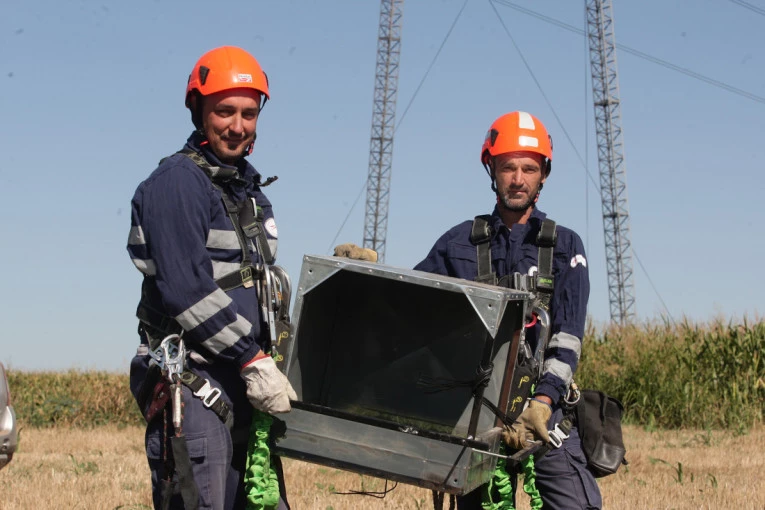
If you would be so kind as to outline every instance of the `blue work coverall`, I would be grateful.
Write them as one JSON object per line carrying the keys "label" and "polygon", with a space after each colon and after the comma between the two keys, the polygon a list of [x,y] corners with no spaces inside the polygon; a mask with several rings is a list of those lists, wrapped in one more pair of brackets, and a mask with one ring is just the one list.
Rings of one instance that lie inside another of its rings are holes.
{"label": "blue work coverall", "polygon": [[[200,508],[221,509],[245,508],[244,473],[250,426],[253,410],[246,396],[246,388],[239,369],[261,351],[268,339],[268,328],[264,326],[256,286],[235,288],[224,293],[215,280],[240,268],[242,249],[219,191],[201,168],[185,155],[175,154],[163,160],[155,171],[138,186],[132,201],[131,229],[127,249],[134,264],[144,276],[141,302],[165,316],[174,319],[182,329],[186,346],[191,352],[186,367],[220,389],[222,398],[233,412],[233,425],[231,429],[187,387],[183,386],[184,417],[183,428],[199,496]],[[196,132],[188,138],[185,149],[201,153],[210,165],[237,172],[232,179],[217,182],[237,204],[251,197],[262,208],[264,229],[272,254],[276,253],[277,232],[271,204],[258,186],[260,175],[246,160],[241,159],[236,167],[223,164],[207,147],[202,136]],[[165,420],[161,412],[146,425],[146,452],[151,471],[154,506],[159,509],[161,500],[161,482],[165,475],[165,460],[170,453],[164,437]],[[131,363],[130,376],[131,390],[146,414],[149,403],[140,402],[139,397],[147,376],[149,343],[147,329],[139,328],[140,346]],[[274,457],[280,481],[281,508],[287,508],[279,458]],[[248,240],[248,252],[254,265],[261,258],[252,240]],[[170,508],[183,508],[181,495],[175,494]],[[173,435],[171,422],[167,434]]]}
{"label": "blue work coverall", "polygon": [[[566,392],[577,367],[585,327],[587,303],[589,295],[589,277],[583,245],[578,235],[565,227],[557,226],[557,240],[553,255],[554,289],[550,304],[551,338],[545,353],[545,361],[535,393],[549,396],[554,403],[552,416],[548,424],[550,429],[563,418],[563,413],[557,403]],[[589,509],[602,507],[600,492],[594,477],[586,468],[586,461],[577,430],[575,426],[561,448],[552,450],[536,462],[537,485],[546,509]],[[546,215],[535,208],[527,223],[505,226],[496,207],[489,222],[492,228],[491,247],[492,268],[498,278],[515,273],[532,274],[537,271],[538,248],[536,238]],[[455,226],[438,239],[426,258],[414,268],[418,270],[471,280],[477,278],[477,250],[470,240],[472,219]],[[459,510],[481,510],[481,488],[457,500]],[[533,349],[536,342],[536,330],[530,330],[527,335]]]}

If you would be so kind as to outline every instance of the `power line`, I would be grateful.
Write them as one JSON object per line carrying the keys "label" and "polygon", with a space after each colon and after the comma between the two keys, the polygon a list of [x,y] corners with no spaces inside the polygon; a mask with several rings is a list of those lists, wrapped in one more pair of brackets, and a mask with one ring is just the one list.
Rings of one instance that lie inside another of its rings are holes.
{"label": "power line", "polygon": [[[589,170],[576,149],[572,140],[562,123],[555,110],[541,86],[531,68],[501,17],[499,13],[494,6],[494,2],[503,3],[496,0],[488,0],[501,24],[506,34],[507,34],[536,85],[552,112],[577,156],[584,167],[586,172],[597,189],[599,189]],[[632,248],[633,253],[650,284],[670,318],[674,323],[674,319],[671,314],[662,297],[653,282],[645,267],[638,257],[634,247]]]}
{"label": "power line", "polygon": [[[718,80],[711,78],[705,76],[683,67],[671,63],[630,47],[617,43],[616,47],[620,50],[646,60],[671,70],[681,73],[698,80],[759,103],[765,104],[765,97],[760,96],[743,90]],[[507,0],[490,0],[491,2],[500,4],[559,27],[574,33],[585,36],[585,32],[573,26],[531,10],[525,8],[515,4]],[[736,0],[730,0],[738,3],[740,3]]]}
{"label": "power line", "polygon": [[[463,12],[469,0],[465,0],[460,10],[451,25],[432,60],[409,101],[397,123],[394,129],[395,134],[403,121],[412,104],[417,96],[428,75],[445,45]],[[334,247],[335,243],[356,206],[366,186],[366,178],[352,205],[329,246],[326,253],[329,253]]]}
{"label": "power line", "polygon": [[541,85],[509,30],[494,5],[494,0],[489,0],[489,3],[508,37],[518,53],[522,61],[552,113],[583,167],[584,167],[589,177],[595,188],[599,190],[598,184],[591,174],[571,137],[563,124],[554,107],[544,91]]}
{"label": "power line", "polygon": [[326,253],[330,253],[330,250],[333,250],[336,242],[346,223],[350,217],[353,211],[364,191],[366,187],[366,179],[365,179],[360,190],[357,195],[357,196],[343,221],[335,235],[328,248]]}
{"label": "power line", "polygon": [[733,3],[743,7],[761,15],[765,16],[765,9],[756,6],[742,0],[729,0]]}
{"label": "power line", "polygon": [[433,67],[436,61],[463,12],[469,0],[465,0],[460,10],[454,20],[432,60],[414,92],[412,97],[403,112],[394,130],[394,134],[398,130],[414,100],[417,96],[429,73]]}
{"label": "power line", "polygon": [[655,293],[659,299],[661,303],[667,314],[673,323],[675,323],[675,320],[668,308],[661,295],[656,287],[653,282],[651,278],[633,246],[632,248],[633,254],[638,263]]}

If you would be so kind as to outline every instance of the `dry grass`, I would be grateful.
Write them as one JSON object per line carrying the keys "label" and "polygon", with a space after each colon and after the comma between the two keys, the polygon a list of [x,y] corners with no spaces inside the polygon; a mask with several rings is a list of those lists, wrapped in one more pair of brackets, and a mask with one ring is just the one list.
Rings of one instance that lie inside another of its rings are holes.
{"label": "dry grass", "polygon": [[[626,427],[629,465],[616,475],[600,480],[606,509],[710,509],[729,508],[762,510],[765,506],[765,427],[760,426],[747,435],[736,437],[727,432],[667,431],[649,433],[637,427]],[[19,452],[9,466],[0,472],[0,510],[41,508],[102,509],[144,509],[150,507],[150,488],[148,470],[143,453],[143,431],[138,428],[101,427],[89,431],[65,429],[24,429]],[[287,459],[285,463],[290,499],[294,509],[428,509],[432,507],[429,491],[401,484],[384,499],[352,495],[337,495],[333,491],[362,490],[382,490],[385,483],[381,480]],[[520,496],[518,508],[528,508],[526,497]]]}

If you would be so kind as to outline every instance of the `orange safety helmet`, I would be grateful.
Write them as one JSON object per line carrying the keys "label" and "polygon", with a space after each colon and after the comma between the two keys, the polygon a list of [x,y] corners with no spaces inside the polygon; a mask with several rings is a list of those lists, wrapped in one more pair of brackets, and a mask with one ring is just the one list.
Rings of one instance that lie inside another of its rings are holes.
{"label": "orange safety helmet", "polygon": [[481,151],[481,162],[492,177],[488,165],[490,157],[510,152],[521,151],[535,152],[544,156],[546,165],[546,175],[550,174],[553,147],[552,140],[546,129],[539,119],[526,112],[516,111],[502,116],[495,120],[486,135]]}
{"label": "orange safety helmet", "polygon": [[[226,90],[237,88],[251,88],[265,96],[262,105],[269,99],[268,80],[267,76],[256,59],[248,52],[238,47],[230,46],[223,46],[209,51],[198,60],[189,76],[186,92],[185,105],[191,109],[191,96],[195,93],[205,96]],[[197,113],[192,111],[192,119]]]}

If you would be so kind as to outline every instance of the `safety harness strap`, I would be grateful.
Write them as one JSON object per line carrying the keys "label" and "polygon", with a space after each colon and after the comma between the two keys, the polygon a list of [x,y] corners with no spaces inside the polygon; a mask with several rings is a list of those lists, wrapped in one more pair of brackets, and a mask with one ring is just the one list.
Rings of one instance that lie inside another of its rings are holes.
{"label": "safety harness strap", "polygon": [[180,374],[180,379],[183,384],[193,391],[194,396],[200,398],[205,406],[213,411],[221,420],[229,429],[233,424],[233,414],[228,404],[221,398],[221,390],[209,384],[209,380],[201,377],[187,369]]}
{"label": "safety harness strap", "polygon": [[[247,239],[254,238],[256,243],[256,250],[266,264],[271,264],[274,259],[263,228],[263,210],[255,204],[253,199],[248,199],[241,205],[237,205],[217,181],[235,179],[237,171],[211,165],[202,155],[186,147],[177,153],[187,157],[199,167],[211,181],[212,185],[220,192],[222,200],[237,237],[241,252],[240,268],[215,280],[217,286],[226,292],[240,287],[251,288],[262,276],[262,268],[251,264]],[[136,314],[139,320],[153,333],[150,337],[161,338],[170,334],[181,334],[182,328],[173,317],[167,316],[149,307],[141,299]],[[152,344],[151,349],[157,348]]]}
{"label": "safety harness strap", "polygon": [[553,266],[553,253],[557,240],[556,224],[553,220],[545,219],[542,224],[536,240],[538,247],[538,268],[535,279],[535,286],[541,305],[548,311],[554,287]]}
{"label": "safety harness strap", "polygon": [[[553,253],[557,241],[556,222],[550,219],[544,219],[536,239],[536,243],[538,247],[538,266],[537,273],[532,277],[518,273],[504,277],[499,283],[505,282],[512,288],[536,293],[540,303],[547,311],[554,288],[553,265]],[[477,258],[477,276],[475,281],[483,283],[498,284],[496,273],[492,271],[490,242],[493,234],[490,223],[491,215],[479,215],[474,218],[470,235],[470,242],[476,246]]]}
{"label": "safety harness strap", "polygon": [[496,273],[492,271],[490,242],[492,234],[492,230],[489,222],[491,215],[480,215],[475,217],[471,228],[470,239],[471,243],[476,246],[477,254],[477,276],[475,281],[492,285],[497,285],[497,280]]}
{"label": "safety harness strap", "polygon": [[242,204],[236,204],[217,181],[231,179],[234,175],[234,170],[224,174],[225,169],[211,165],[201,154],[188,148],[184,148],[179,153],[187,156],[208,176],[213,184],[220,192],[227,211],[238,237],[243,256],[243,266],[248,258],[248,249],[246,238],[256,239],[258,252],[266,264],[273,264],[274,258],[269,247],[263,226],[263,214],[262,209],[254,203],[254,199],[247,200]]}
{"label": "safety harness strap", "polygon": [[177,481],[184,504],[184,508],[191,510],[195,510],[199,508],[199,492],[193,476],[193,471],[187,445],[185,436],[173,436],[170,441],[173,453],[174,467],[177,474]]}

